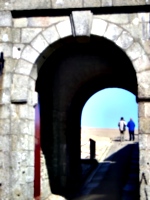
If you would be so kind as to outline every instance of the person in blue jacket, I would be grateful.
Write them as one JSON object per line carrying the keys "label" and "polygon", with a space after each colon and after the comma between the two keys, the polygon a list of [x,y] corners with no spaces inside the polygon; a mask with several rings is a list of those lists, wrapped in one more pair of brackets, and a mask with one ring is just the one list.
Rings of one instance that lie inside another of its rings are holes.
{"label": "person in blue jacket", "polygon": [[129,121],[127,124],[128,129],[129,133],[129,140],[132,141],[133,140],[134,142],[135,138],[134,134],[135,124],[134,122],[131,117]]}

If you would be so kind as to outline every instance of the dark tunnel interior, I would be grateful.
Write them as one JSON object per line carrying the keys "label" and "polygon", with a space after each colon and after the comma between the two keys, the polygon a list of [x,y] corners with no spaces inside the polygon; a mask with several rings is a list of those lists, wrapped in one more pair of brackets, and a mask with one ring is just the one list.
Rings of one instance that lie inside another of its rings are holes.
{"label": "dark tunnel interior", "polygon": [[[41,147],[46,159],[46,163],[48,171],[50,182],[52,192],[66,196],[68,189],[75,188],[75,183],[80,182],[82,171],[81,173],[80,146],[80,128],[81,114],[85,103],[93,94],[102,89],[116,87],[125,89],[131,92],[137,97],[137,85],[136,74],[131,62],[125,53],[117,46],[112,42],[102,37],[92,37],[91,35],[90,41],[86,43],[78,43],[75,39],[70,42],[61,41],[63,45],[52,53],[47,59],[39,71],[38,78],[36,82],[36,90],[39,95],[41,126]],[[60,144],[62,143],[66,144],[66,157],[61,156]],[[62,166],[60,161],[64,159],[67,165],[65,176],[61,170]],[[66,176],[66,181],[62,181],[62,177]]]}

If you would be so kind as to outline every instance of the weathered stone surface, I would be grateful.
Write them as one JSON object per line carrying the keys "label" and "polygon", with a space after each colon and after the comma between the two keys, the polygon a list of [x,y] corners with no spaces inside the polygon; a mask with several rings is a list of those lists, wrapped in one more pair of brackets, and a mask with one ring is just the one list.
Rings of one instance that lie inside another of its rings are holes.
{"label": "weathered stone surface", "polygon": [[[137,39],[138,41],[140,37],[141,39],[143,37],[142,28],[142,24],[141,23],[137,25],[133,25],[132,23],[128,23],[130,24],[125,24],[124,26],[124,23],[121,27],[131,34],[132,37]],[[137,30],[138,28],[138,32]]]}
{"label": "weathered stone surface", "polygon": [[70,0],[72,1],[68,0],[51,0],[52,4],[52,8],[75,8],[84,6],[82,5],[82,1],[78,0]]}
{"label": "weathered stone surface", "polygon": [[104,35],[105,37],[111,40],[116,41],[121,33],[122,31],[122,29],[118,26],[113,24],[109,24],[107,29]]}
{"label": "weathered stone surface", "polygon": [[91,29],[92,23],[92,15],[91,11],[73,11],[72,14],[72,24],[73,22],[72,29],[74,26],[74,29],[72,31],[74,36],[90,36]]}
{"label": "weathered stone surface", "polygon": [[47,48],[48,44],[44,37],[40,34],[41,35],[39,35],[31,42],[31,46],[35,49],[40,53],[45,49]]}
{"label": "weathered stone surface", "polygon": [[11,13],[8,11],[0,11],[0,26],[3,27],[8,27],[12,26],[12,20]]}
{"label": "weathered stone surface", "polygon": [[14,0],[12,5],[12,2],[10,5],[11,8],[9,9],[18,10],[23,10],[38,9],[47,8],[51,8],[51,4],[49,0],[31,0],[33,1],[28,0],[24,1],[20,3],[20,2],[17,1],[19,0]]}
{"label": "weathered stone surface", "polygon": [[102,6],[112,6],[113,4],[112,0],[101,0],[102,2]]}
{"label": "weathered stone surface", "polygon": [[107,24],[108,23],[103,20],[95,18],[96,19],[93,19],[92,27],[91,34],[96,35],[103,36],[106,30]]}
{"label": "weathered stone surface", "polygon": [[28,76],[21,75],[17,74],[15,74],[13,78],[13,83],[11,89],[11,101],[14,102],[26,102],[27,100],[27,87],[24,86],[27,85],[28,85]]}
{"label": "weathered stone surface", "polygon": [[148,55],[141,55],[143,56],[139,57],[134,61],[133,60],[133,65],[137,73],[147,70],[150,70],[150,61],[148,57],[146,56]]}
{"label": "weathered stone surface", "polygon": [[150,118],[139,118],[139,133],[144,134],[150,134]]}
{"label": "weathered stone surface", "polygon": [[20,18],[14,18],[13,21],[13,27],[18,28],[23,28],[28,26],[28,19],[24,17]]}
{"label": "weathered stone surface", "polygon": [[25,75],[30,75],[33,65],[30,63],[24,60],[20,59],[17,64],[15,69],[15,73]]}
{"label": "weathered stone surface", "polygon": [[83,7],[100,7],[101,5],[101,0],[84,0],[83,5]]}
{"label": "weathered stone surface", "polygon": [[11,143],[10,139],[10,135],[8,134],[6,135],[0,135],[0,151],[2,151],[6,152],[4,151],[9,152],[10,150],[10,141]]}
{"label": "weathered stone surface", "polygon": [[4,28],[0,28],[0,42],[7,42],[5,43],[9,42],[12,42],[12,33],[11,28],[7,27],[2,27]]}
{"label": "weathered stone surface", "polygon": [[[16,65],[17,62],[18,61],[10,57],[6,58],[5,56],[5,61],[4,65],[3,74],[6,74],[2,77],[5,77],[7,72],[7,74],[14,72],[13,71]],[[8,79],[6,78],[7,81],[11,82],[11,78],[9,77]],[[0,88],[2,86],[0,83]],[[0,78],[0,82],[1,84],[1,80]],[[5,87],[5,83],[3,86]],[[11,77],[11,74],[10,75]]]}
{"label": "weathered stone surface", "polygon": [[95,18],[99,18],[103,20],[107,20],[105,21],[110,22],[120,25],[119,24],[122,26],[122,25],[130,23],[129,18],[130,17],[126,14],[119,14],[119,17],[118,14],[104,15],[105,14],[101,15],[96,15]]}
{"label": "weathered stone surface", "polygon": [[139,111],[140,111],[139,114],[140,117],[150,118],[150,103],[146,102],[144,103],[139,103],[140,106]]}
{"label": "weathered stone surface", "polygon": [[8,88],[6,89],[0,90],[0,104],[5,104],[10,103],[10,89]]}
{"label": "weathered stone surface", "polygon": [[12,57],[12,44],[10,43],[1,43],[0,46],[0,52],[3,52],[4,53],[4,57]]}
{"label": "weathered stone surface", "polygon": [[126,52],[128,56],[129,56],[131,60],[137,59],[137,58],[142,56],[144,54],[144,50],[143,49],[139,43],[136,42],[132,44],[133,45],[129,47]]}
{"label": "weathered stone surface", "polygon": [[150,40],[141,40],[141,45],[142,43],[143,48],[147,54],[150,54]]}
{"label": "weathered stone surface", "polygon": [[29,136],[25,134],[23,135],[17,134],[19,135],[11,135],[11,150],[14,151],[28,150],[29,146],[28,147],[29,141]]}
{"label": "weathered stone surface", "polygon": [[15,44],[14,46],[13,44],[13,48],[12,57],[15,59],[19,59],[21,56],[22,51],[25,45],[23,44]]}
{"label": "weathered stone surface", "polygon": [[3,75],[4,76],[0,78],[0,83],[1,89],[8,89],[9,88],[10,89],[12,83],[11,78],[12,74],[10,73],[6,73]]}
{"label": "weathered stone surface", "polygon": [[145,4],[145,0],[129,0],[131,1],[127,0],[129,1],[125,0],[113,0],[113,6],[119,6],[120,5],[124,6],[133,5],[144,5]]}
{"label": "weathered stone surface", "polygon": [[25,47],[21,55],[21,59],[22,58],[32,63],[34,63],[39,55],[39,53],[29,45]]}
{"label": "weathered stone surface", "polygon": [[122,34],[121,34],[116,42],[116,44],[122,48],[122,49],[126,49],[130,47],[133,42],[133,38],[131,36],[128,32],[123,31]]}
{"label": "weathered stone surface", "polygon": [[31,27],[46,27],[50,26],[51,22],[51,18],[49,17],[31,17],[29,18],[28,19],[28,26]]}
{"label": "weathered stone surface", "polygon": [[57,30],[59,34],[60,38],[64,38],[68,36],[71,36],[72,34],[70,21],[68,20],[61,22],[57,24],[56,25]]}
{"label": "weathered stone surface", "polygon": [[31,71],[30,77],[35,81],[37,78],[38,74],[36,65],[35,64]]}
{"label": "weathered stone surface", "polygon": [[[4,166],[2,169],[0,166],[1,184],[2,184],[1,187],[1,195],[2,199],[8,199],[10,197],[11,199],[10,194],[10,175],[9,168]],[[5,156],[3,159],[4,160],[6,160],[6,155],[5,153],[4,157]],[[10,157],[8,156],[7,156],[8,158]]]}
{"label": "weathered stone surface", "polygon": [[10,134],[10,119],[1,119],[0,122],[0,128],[1,132],[0,133],[1,135]]}
{"label": "weathered stone surface", "polygon": [[21,32],[21,42],[24,43],[29,43],[43,30],[40,28],[23,28]]}
{"label": "weathered stone surface", "polygon": [[52,26],[48,28],[42,32],[43,35],[45,39],[46,39],[49,44],[51,44],[56,41],[59,40],[60,37],[57,31],[55,26]]}
{"label": "weathered stone surface", "polygon": [[32,106],[33,106],[37,105],[38,101],[38,93],[33,91],[28,91],[28,104]]}
{"label": "weathered stone surface", "polygon": [[8,105],[0,105],[0,119],[9,119],[10,115],[10,106]]}

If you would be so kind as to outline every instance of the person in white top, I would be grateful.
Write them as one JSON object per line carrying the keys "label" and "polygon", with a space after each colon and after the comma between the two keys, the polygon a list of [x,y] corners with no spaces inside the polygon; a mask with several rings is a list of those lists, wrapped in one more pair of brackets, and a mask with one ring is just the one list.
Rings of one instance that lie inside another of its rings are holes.
{"label": "person in white top", "polygon": [[124,131],[125,133],[127,123],[125,121],[123,117],[121,117],[119,123],[118,123],[120,134],[120,140],[123,141],[124,141]]}

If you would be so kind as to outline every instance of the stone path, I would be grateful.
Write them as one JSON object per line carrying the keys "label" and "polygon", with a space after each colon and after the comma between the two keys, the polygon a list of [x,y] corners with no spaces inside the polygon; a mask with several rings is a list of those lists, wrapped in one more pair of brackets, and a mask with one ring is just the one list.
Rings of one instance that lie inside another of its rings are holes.
{"label": "stone path", "polygon": [[[78,200],[100,200],[98,199],[105,200],[139,200],[139,192],[138,188],[139,184],[139,162],[138,139],[138,135],[136,135],[136,142],[131,142],[126,139],[124,142],[120,142],[118,137],[111,139],[101,138],[101,142],[100,140],[97,147],[98,150],[97,155],[99,162],[98,166],[90,175],[82,186],[80,190],[75,199]],[[82,148],[83,152],[86,149]],[[101,147],[98,146],[101,145]]]}

